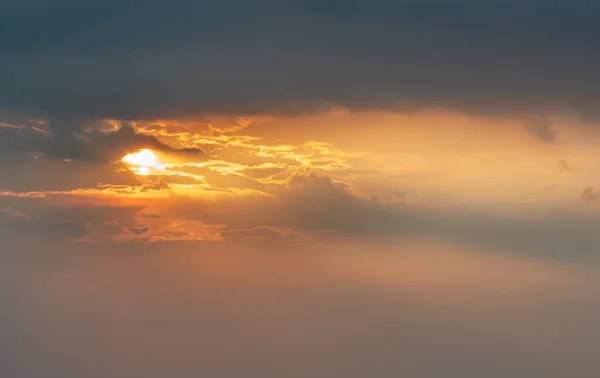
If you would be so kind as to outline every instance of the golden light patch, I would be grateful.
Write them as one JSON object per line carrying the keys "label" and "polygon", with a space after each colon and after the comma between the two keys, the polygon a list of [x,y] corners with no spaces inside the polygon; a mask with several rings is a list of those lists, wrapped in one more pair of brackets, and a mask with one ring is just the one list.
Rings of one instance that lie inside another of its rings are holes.
{"label": "golden light patch", "polygon": [[145,166],[138,168],[137,173],[139,173],[141,175],[148,175],[150,172],[148,167],[143,167]]}
{"label": "golden light patch", "polygon": [[146,175],[150,174],[152,168],[156,169],[160,169],[161,167],[155,154],[151,150],[147,149],[144,149],[137,152],[128,154],[122,158],[122,161],[129,164],[133,166],[131,169],[137,174],[142,175]]}
{"label": "golden light patch", "polygon": [[151,167],[157,164],[157,159],[155,154],[151,150],[145,149],[140,151],[126,155],[122,160],[122,161],[130,164],[135,165],[146,167]]}

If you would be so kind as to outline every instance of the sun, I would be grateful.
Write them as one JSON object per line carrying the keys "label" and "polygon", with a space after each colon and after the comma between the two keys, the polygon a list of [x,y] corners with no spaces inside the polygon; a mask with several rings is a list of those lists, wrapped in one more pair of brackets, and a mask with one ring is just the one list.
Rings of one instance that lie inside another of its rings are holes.
{"label": "sun", "polygon": [[148,175],[150,172],[150,168],[159,168],[158,160],[155,154],[151,150],[147,149],[142,150],[128,154],[122,158],[123,162],[135,166],[130,169],[136,173],[142,175]]}
{"label": "sun", "polygon": [[144,149],[137,152],[126,155],[122,160],[123,162],[138,166],[149,167],[155,166],[157,164],[157,160],[156,156],[153,152],[148,149]]}

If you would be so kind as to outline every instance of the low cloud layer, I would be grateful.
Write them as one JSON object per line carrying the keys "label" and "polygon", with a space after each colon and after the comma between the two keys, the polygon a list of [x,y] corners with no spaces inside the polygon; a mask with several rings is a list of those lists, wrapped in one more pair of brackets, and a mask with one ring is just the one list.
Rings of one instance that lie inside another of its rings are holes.
{"label": "low cloud layer", "polygon": [[600,309],[597,302],[598,289],[597,266],[573,267],[515,259],[482,257],[476,250],[468,251],[432,245],[368,243],[347,245],[231,244],[180,244],[175,251],[171,244],[94,246],[85,244],[72,251],[66,244],[47,243],[42,251],[28,240],[4,244],[16,249],[0,250],[0,294],[3,299],[0,314],[0,363],[5,375],[13,377],[75,377],[156,378],[174,374],[181,378],[208,376],[217,378],[254,377],[277,378],[307,377],[438,377],[453,374],[468,378],[519,376],[551,378],[593,378],[600,367],[596,355],[599,340],[595,328]]}
{"label": "low cloud layer", "polygon": [[138,191],[121,193],[113,188],[71,192],[3,193],[1,197],[3,234],[8,235],[13,231],[27,232],[34,238],[51,235],[58,240],[70,240],[89,243],[149,243],[171,241],[265,240],[299,242],[337,240],[402,242],[409,240],[431,241],[483,249],[492,254],[513,254],[543,261],[598,261],[596,247],[600,241],[597,230],[600,214],[587,204],[533,203],[513,203],[503,202],[441,206],[401,202],[384,203],[377,199],[359,197],[348,185],[314,173],[292,176],[286,184],[265,186],[265,192],[249,190],[234,194],[225,190],[214,190],[189,196],[176,187],[166,192],[164,188],[149,188],[146,196]]}

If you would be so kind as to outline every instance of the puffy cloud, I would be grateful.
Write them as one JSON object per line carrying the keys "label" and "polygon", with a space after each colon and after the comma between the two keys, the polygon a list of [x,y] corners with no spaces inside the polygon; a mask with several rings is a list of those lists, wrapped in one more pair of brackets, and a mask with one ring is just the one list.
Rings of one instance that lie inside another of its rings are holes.
{"label": "puffy cloud", "polygon": [[281,201],[284,208],[292,217],[290,221],[294,228],[319,232],[340,232],[347,235],[366,235],[388,234],[400,230],[402,216],[394,210],[374,200],[363,199],[354,195],[347,184],[333,181],[330,177],[316,174],[311,172],[305,175],[293,175],[289,181],[277,194]]}

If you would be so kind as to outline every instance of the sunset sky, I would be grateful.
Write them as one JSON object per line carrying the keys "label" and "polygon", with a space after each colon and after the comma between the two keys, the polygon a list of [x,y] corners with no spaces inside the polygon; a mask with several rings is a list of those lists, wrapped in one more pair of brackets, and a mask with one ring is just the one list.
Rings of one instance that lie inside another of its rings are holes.
{"label": "sunset sky", "polygon": [[139,0],[1,0],[0,5],[0,376],[10,378],[193,378],[414,378],[593,378],[600,373],[598,320],[600,315],[600,41],[599,4],[588,0],[370,0],[143,1]]}

